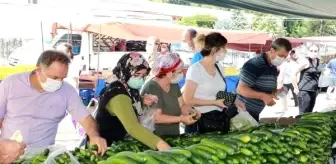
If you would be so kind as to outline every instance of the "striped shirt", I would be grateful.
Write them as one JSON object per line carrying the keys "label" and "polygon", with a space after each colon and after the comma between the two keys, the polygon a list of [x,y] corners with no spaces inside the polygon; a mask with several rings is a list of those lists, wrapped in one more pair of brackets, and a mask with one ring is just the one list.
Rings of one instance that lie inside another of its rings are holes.
{"label": "striped shirt", "polygon": [[[259,92],[263,92],[269,94],[273,93],[276,91],[277,81],[278,72],[277,67],[272,65],[268,63],[266,58],[266,54],[265,53],[261,55],[253,58],[252,58],[245,63],[242,68],[240,74],[240,82],[242,82],[252,89]],[[238,95],[238,97],[241,101],[245,102],[246,109],[249,111],[261,112],[265,106],[264,102],[262,100],[249,98]]]}

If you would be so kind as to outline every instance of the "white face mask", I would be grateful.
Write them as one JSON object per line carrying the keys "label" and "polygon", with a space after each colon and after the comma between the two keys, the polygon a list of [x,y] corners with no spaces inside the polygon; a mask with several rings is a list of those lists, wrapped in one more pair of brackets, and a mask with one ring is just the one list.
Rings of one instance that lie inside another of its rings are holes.
{"label": "white face mask", "polygon": [[[60,89],[63,83],[63,81],[55,80],[47,77],[47,78],[46,82],[42,82],[39,77],[38,79],[43,90],[47,92],[54,92]],[[46,77],[45,74],[44,76]]]}
{"label": "white face mask", "polygon": [[276,56],[272,61],[271,59],[271,63],[275,66],[279,66],[287,59],[278,56],[277,54]]}
{"label": "white face mask", "polygon": [[154,51],[154,45],[151,45],[147,44],[146,47],[146,52],[151,53]]}
{"label": "white face mask", "polygon": [[172,85],[173,84],[177,84],[178,83],[183,79],[184,75],[181,73],[177,75],[171,80]]}
{"label": "white face mask", "polygon": [[308,54],[308,58],[309,57],[314,59],[318,57],[318,51],[316,50],[309,50]]}
{"label": "white face mask", "polygon": [[188,43],[182,43],[181,45],[182,49],[186,50],[187,51],[192,51],[192,47],[190,47]]}
{"label": "white face mask", "polygon": [[216,61],[223,61],[225,58],[225,53],[221,54],[220,56],[216,56]]}

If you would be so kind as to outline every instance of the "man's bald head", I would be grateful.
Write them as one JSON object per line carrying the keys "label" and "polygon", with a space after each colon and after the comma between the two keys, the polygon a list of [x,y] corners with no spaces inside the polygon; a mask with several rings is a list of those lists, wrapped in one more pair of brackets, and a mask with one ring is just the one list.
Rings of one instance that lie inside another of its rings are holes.
{"label": "man's bald head", "polygon": [[183,37],[184,42],[188,43],[189,46],[193,48],[194,48],[194,44],[193,40],[197,35],[197,31],[195,29],[189,28],[191,29],[187,29],[184,33],[184,37],[183,35],[184,39]]}
{"label": "man's bald head", "polygon": [[56,48],[57,51],[60,51],[66,54],[71,59],[73,59],[74,55],[72,51],[72,45],[68,43],[63,43],[59,44]]}

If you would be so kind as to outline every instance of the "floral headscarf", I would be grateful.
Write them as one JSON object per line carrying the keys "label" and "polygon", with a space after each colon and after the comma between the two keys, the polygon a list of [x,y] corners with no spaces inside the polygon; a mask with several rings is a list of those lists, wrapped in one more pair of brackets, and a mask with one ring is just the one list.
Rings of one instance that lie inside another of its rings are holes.
{"label": "floral headscarf", "polygon": [[[125,84],[126,84],[129,79],[137,72],[143,69],[147,69],[147,73],[151,72],[150,71],[150,68],[148,63],[143,56],[139,53],[135,52],[131,52],[124,55],[120,58],[116,66],[113,70],[113,74],[117,77],[118,80]],[[129,92],[131,97],[137,101],[141,101],[141,96],[140,98],[139,90],[128,87],[129,88],[127,88]]]}

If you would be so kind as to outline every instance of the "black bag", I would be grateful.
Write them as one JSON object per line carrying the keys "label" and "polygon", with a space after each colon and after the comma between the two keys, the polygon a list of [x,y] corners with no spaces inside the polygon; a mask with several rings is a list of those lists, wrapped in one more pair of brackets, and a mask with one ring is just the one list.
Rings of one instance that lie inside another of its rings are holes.
{"label": "black bag", "polygon": [[200,119],[200,120],[197,121],[198,132],[203,133],[218,131],[220,131],[226,133],[229,131],[229,118],[226,113],[227,112],[220,111],[214,110],[216,111],[212,111],[205,113],[203,113]]}
{"label": "black bag", "polygon": [[[227,86],[226,88],[224,91],[219,91],[216,96],[217,101],[219,99],[224,99],[224,102],[223,103],[229,108],[233,107],[234,105],[235,100],[236,98],[236,94],[228,92],[227,91]],[[215,64],[215,66],[220,75],[225,83],[227,85],[225,78],[222,74],[217,64]]]}

